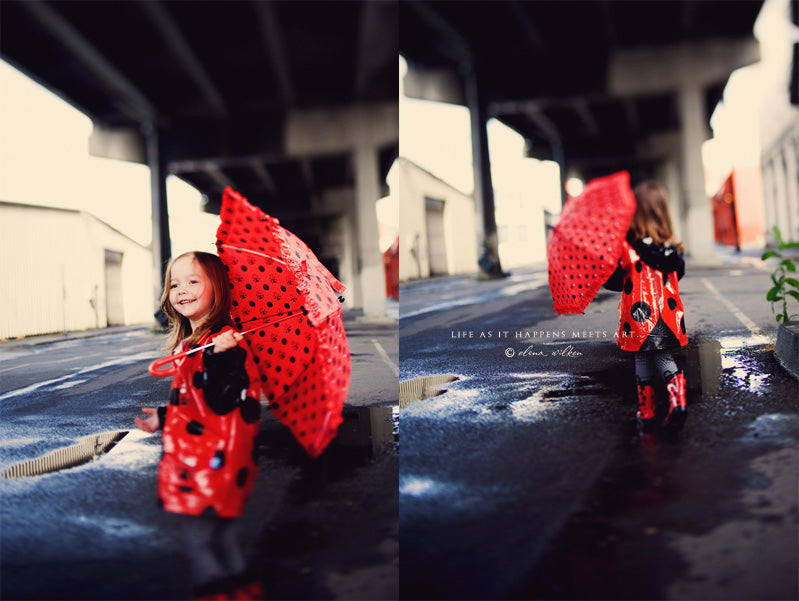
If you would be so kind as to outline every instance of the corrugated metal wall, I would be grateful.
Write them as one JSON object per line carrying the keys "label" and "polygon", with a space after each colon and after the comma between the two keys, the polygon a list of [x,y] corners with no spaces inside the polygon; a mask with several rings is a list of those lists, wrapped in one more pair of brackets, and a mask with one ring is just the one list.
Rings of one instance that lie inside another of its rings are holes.
{"label": "corrugated metal wall", "polygon": [[48,333],[101,328],[107,326],[106,269],[106,250],[121,254],[121,301],[124,324],[149,323],[153,314],[151,254],[149,250],[92,216],[83,212],[0,202],[0,280],[2,287],[0,298],[0,338],[11,338]]}

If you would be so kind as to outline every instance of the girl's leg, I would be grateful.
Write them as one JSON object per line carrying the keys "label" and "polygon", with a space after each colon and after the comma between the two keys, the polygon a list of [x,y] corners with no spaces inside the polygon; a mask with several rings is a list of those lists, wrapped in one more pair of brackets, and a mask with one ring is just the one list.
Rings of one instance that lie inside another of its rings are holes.
{"label": "girl's leg", "polygon": [[225,577],[227,573],[224,567],[220,562],[215,547],[215,534],[218,518],[210,516],[179,516],[181,520],[181,537],[185,556],[187,560],[192,584],[195,588]]}
{"label": "girl's leg", "polygon": [[236,520],[232,519],[219,519],[215,531],[215,548],[219,562],[224,568],[227,575],[239,574],[245,571],[247,567],[246,559],[239,544],[236,526]]}
{"label": "girl's leg", "polygon": [[669,410],[664,425],[669,430],[678,431],[682,428],[687,417],[686,396],[686,383],[683,371],[678,369],[673,357],[669,351],[657,351],[653,357],[654,365],[665,382],[669,403]]}
{"label": "girl's leg", "polygon": [[635,352],[635,361],[638,401],[637,424],[640,432],[645,433],[653,431],[655,423],[654,372],[652,362],[652,354],[648,352]]}

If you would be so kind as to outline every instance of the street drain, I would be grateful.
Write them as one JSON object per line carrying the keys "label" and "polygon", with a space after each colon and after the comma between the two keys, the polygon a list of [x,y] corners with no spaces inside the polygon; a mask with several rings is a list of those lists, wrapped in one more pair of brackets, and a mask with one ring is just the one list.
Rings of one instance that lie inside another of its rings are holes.
{"label": "street drain", "polygon": [[111,450],[129,431],[111,431],[84,437],[77,444],[54,451],[40,457],[11,465],[0,474],[4,479],[35,476],[50,473],[77,466],[91,461]]}
{"label": "street drain", "polygon": [[414,402],[442,394],[447,390],[438,389],[437,386],[458,380],[456,376],[448,374],[443,375],[433,375],[416,378],[400,382],[399,389],[399,405],[400,409],[405,407]]}

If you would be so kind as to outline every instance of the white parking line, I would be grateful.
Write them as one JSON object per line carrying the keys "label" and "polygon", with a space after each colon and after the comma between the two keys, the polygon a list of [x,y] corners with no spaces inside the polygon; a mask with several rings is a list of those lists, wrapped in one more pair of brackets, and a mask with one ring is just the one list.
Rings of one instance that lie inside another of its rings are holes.
{"label": "white parking line", "polygon": [[394,364],[386,352],[380,344],[376,339],[371,339],[371,341],[384,361],[392,371],[397,378],[399,374],[398,365]]}
{"label": "white parking line", "polygon": [[0,395],[0,401],[29,393],[43,387],[52,385],[88,373],[108,367],[128,364],[148,359],[154,359],[160,357],[162,353],[151,351],[116,358],[94,365],[83,368],[73,373],[54,379],[35,383],[26,387],[10,391],[4,394]]}
{"label": "white parking line", "polygon": [[717,297],[722,304],[754,335],[762,336],[763,332],[757,325],[730,301],[721,295],[717,288],[706,278],[702,278],[703,283],[713,295]]}

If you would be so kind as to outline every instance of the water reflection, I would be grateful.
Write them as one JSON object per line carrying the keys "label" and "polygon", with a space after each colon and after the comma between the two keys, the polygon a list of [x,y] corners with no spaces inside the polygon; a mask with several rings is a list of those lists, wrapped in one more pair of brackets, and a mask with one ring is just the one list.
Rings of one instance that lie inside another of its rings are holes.
{"label": "water reflection", "polygon": [[766,393],[768,374],[761,373],[752,355],[756,347],[761,347],[771,342],[769,338],[762,336],[745,336],[730,335],[709,339],[699,339],[684,350],[686,379],[689,392],[693,392],[695,397],[708,397],[716,394],[724,376],[732,378],[735,386],[740,389],[758,394]]}

